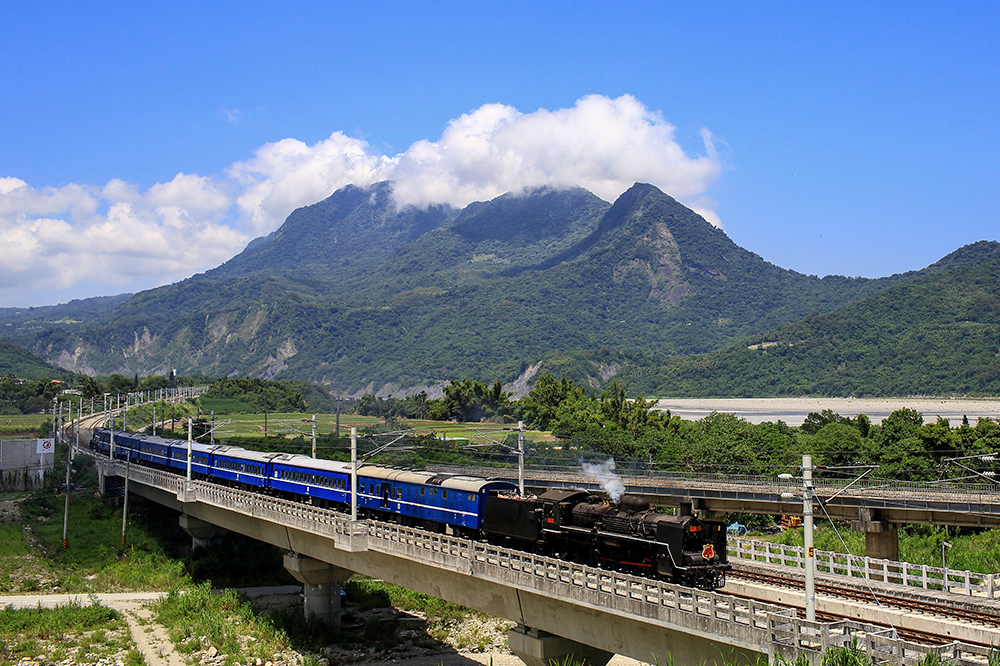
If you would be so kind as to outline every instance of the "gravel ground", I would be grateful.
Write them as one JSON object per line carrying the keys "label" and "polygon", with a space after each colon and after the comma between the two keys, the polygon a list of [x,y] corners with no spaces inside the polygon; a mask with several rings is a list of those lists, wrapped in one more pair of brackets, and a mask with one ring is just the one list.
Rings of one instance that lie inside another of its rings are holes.
{"label": "gravel ground", "polygon": [[714,411],[733,413],[753,423],[781,420],[791,426],[800,426],[809,413],[829,409],[843,416],[853,417],[859,414],[865,414],[875,423],[880,423],[882,419],[898,409],[907,408],[913,409],[924,415],[924,420],[933,422],[938,416],[948,419],[952,426],[960,426],[963,416],[967,416],[974,426],[979,417],[997,418],[1000,414],[1000,400],[990,399],[908,398],[800,398],[764,398],[760,399],[728,398],[664,398],[657,402],[657,409],[669,409],[671,413],[686,419],[695,420],[703,418]]}

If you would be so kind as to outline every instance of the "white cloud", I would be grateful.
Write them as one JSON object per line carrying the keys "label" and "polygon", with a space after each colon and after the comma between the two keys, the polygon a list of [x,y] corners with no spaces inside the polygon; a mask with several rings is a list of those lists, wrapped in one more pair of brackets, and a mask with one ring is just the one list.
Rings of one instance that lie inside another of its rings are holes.
{"label": "white cloud", "polygon": [[257,236],[276,229],[293,209],[322,200],[338,189],[349,184],[363,186],[392,177],[390,171],[391,159],[370,153],[367,142],[350,138],[337,131],[327,139],[311,146],[294,139],[287,139],[262,146],[250,161],[233,163],[227,174],[243,190],[237,201],[240,212],[241,225]]}
{"label": "white cloud", "polygon": [[539,185],[562,187],[580,185],[611,202],[635,182],[650,182],[682,201],[701,195],[721,170],[709,134],[703,134],[708,156],[689,158],[675,139],[675,128],[630,95],[615,99],[594,95],[580,99],[573,108],[523,114],[510,107],[490,104],[451,122],[438,142],[419,142],[399,156],[393,179],[397,182],[396,195],[400,202],[420,204],[444,201],[458,206]]}
{"label": "white cloud", "polygon": [[[78,184],[36,188],[15,177],[0,177],[0,226],[6,249],[0,256],[0,305],[23,305],[53,302],[52,294],[75,297],[147,288],[175,281],[220,264],[238,252],[251,238],[274,231],[293,209],[319,201],[349,183],[364,186],[382,180],[393,180],[398,204],[448,203],[458,206],[535,186],[582,186],[611,202],[635,182],[649,182],[694,208],[714,224],[722,226],[705,191],[722,170],[710,132],[703,130],[704,155],[690,157],[676,141],[674,126],[629,94],[615,99],[594,95],[580,99],[572,108],[524,113],[503,104],[488,104],[449,122],[438,140],[421,140],[396,156],[379,155],[367,142],[337,132],[312,146],[291,138],[262,146],[250,159],[232,164],[223,174],[212,177],[181,173],[144,191],[134,184],[115,179],[102,186]],[[73,293],[74,285],[86,285],[87,293]]]}
{"label": "white cloud", "polygon": [[[0,253],[0,305],[36,305],[53,301],[44,295],[51,293],[76,297],[114,293],[166,284],[218,265],[240,250],[250,238],[223,223],[233,201],[209,178],[180,174],[170,182],[156,185],[143,193],[134,185],[115,179],[103,187],[72,184],[64,187],[35,189],[14,178],[0,179],[0,231],[5,239],[4,252]],[[74,293],[73,286],[85,282],[92,293]]]}

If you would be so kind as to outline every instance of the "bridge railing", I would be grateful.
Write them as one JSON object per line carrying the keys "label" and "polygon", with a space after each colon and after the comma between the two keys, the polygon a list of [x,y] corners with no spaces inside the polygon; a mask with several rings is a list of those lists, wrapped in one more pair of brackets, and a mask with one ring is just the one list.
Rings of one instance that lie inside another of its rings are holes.
{"label": "bridge railing", "polygon": [[470,541],[468,540],[387,523],[371,521],[368,528],[368,549],[396,555],[431,564],[454,571],[468,573],[470,557]]}
{"label": "bridge railing", "polygon": [[256,518],[294,527],[302,531],[334,539],[337,546],[350,551],[365,550],[369,529],[365,521],[354,522],[340,513],[298,502],[196,480],[189,481],[184,477],[167,472],[121,461],[114,461],[99,455],[107,473],[128,478],[132,481],[157,488],[175,495],[184,502],[199,502]]}
{"label": "bridge railing", "polygon": [[[992,599],[997,597],[997,589],[1000,578],[997,574],[983,574],[964,570],[960,570],[826,551],[814,550],[816,571],[851,577],[882,581],[926,589],[945,590],[949,592]],[[777,544],[759,540],[730,537],[728,541],[728,555],[739,559],[805,569],[805,549],[801,547]]]}
{"label": "bridge railing", "polygon": [[333,539],[335,548],[354,551],[373,550],[421,561],[431,565],[586,605],[682,627],[688,631],[706,633],[706,619],[713,619],[710,632],[757,650],[765,645],[792,658],[804,653],[817,654],[855,640],[880,662],[915,663],[931,652],[944,655],[958,663],[982,666],[983,661],[967,661],[968,654],[980,654],[974,646],[958,643],[935,647],[910,643],[898,638],[893,630],[851,621],[827,623],[811,622],[798,618],[795,609],[610,571],[436,533],[373,521],[352,521],[341,512],[200,481],[189,482],[183,477],[96,455],[106,473],[129,476],[130,480],[174,493],[185,501],[196,501]]}

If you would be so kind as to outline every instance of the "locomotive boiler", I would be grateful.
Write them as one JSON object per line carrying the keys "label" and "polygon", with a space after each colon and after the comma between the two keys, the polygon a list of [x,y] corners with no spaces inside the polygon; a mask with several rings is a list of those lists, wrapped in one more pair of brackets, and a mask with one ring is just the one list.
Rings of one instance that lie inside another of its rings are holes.
{"label": "locomotive boiler", "polygon": [[646,499],[626,494],[617,505],[582,490],[550,490],[536,497],[519,497],[501,492],[490,495],[485,502],[482,529],[484,535],[494,543],[532,550],[546,555],[662,579],[704,589],[716,589],[725,585],[725,573],[732,567],[728,563],[725,526],[721,523],[701,520],[687,510],[676,516],[655,512]]}

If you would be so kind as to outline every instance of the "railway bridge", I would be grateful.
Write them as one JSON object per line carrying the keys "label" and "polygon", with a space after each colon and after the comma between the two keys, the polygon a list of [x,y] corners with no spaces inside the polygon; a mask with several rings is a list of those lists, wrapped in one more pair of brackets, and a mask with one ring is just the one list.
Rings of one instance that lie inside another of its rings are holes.
{"label": "railway bridge", "polygon": [[197,538],[222,527],[288,550],[284,565],[304,584],[307,610],[332,620],[339,617],[339,585],[355,571],[516,622],[509,634],[510,648],[530,666],[541,666],[570,655],[596,666],[603,666],[615,652],[648,662],[671,661],[679,665],[730,662],[754,664],[759,656],[816,659],[828,648],[856,641],[881,661],[912,663],[931,652],[964,663],[985,664],[986,649],[956,642],[932,647],[901,639],[894,630],[852,620],[810,622],[799,618],[794,608],[715,592],[708,592],[502,548],[478,542],[372,521],[354,521],[335,511],[204,482],[95,455],[102,478],[126,483],[127,491],[181,511],[181,521]]}

